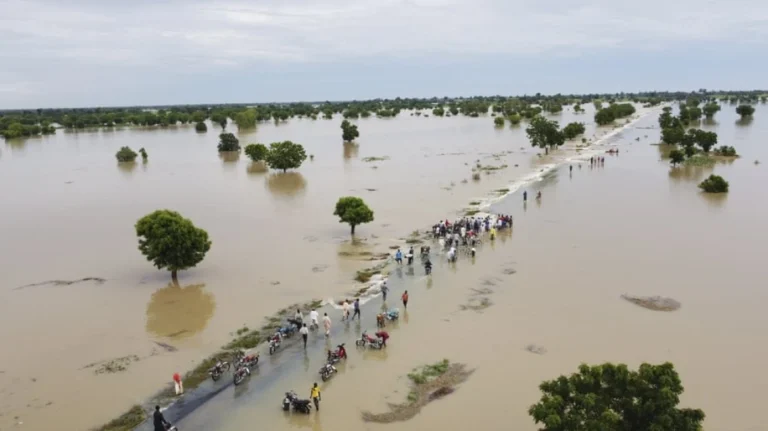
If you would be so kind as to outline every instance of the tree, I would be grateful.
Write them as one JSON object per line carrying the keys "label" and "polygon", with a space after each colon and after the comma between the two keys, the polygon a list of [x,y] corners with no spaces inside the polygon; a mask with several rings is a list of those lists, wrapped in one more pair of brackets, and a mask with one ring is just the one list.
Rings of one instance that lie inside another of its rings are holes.
{"label": "tree", "polygon": [[195,130],[198,132],[205,132],[207,131],[207,127],[205,123],[203,122],[197,122],[195,126]]}
{"label": "tree", "polygon": [[222,133],[218,136],[220,140],[218,146],[218,152],[240,151],[239,140],[231,133]]}
{"label": "tree", "polygon": [[736,157],[737,155],[735,148],[731,146],[722,145],[715,150],[714,153],[719,156],[732,157]]}
{"label": "tree", "polygon": [[343,140],[346,142],[351,142],[360,135],[357,126],[352,124],[347,120],[343,120],[341,124],[342,134]]}
{"label": "tree", "polygon": [[603,105],[602,106],[602,102],[599,100],[594,100],[593,103],[594,106],[597,111],[601,110]]}
{"label": "tree", "polygon": [[755,110],[753,106],[747,105],[741,105],[736,108],[736,112],[744,119],[746,117],[752,116]]}
{"label": "tree", "polygon": [[195,266],[202,261],[211,244],[206,231],[196,227],[190,220],[183,217],[177,212],[169,210],[158,210],[139,219],[135,226],[136,232],[139,239],[139,250],[159,269],[170,269],[173,280],[177,279],[177,271],[187,269]]}
{"label": "tree", "polygon": [[503,117],[499,116],[498,116],[494,118],[494,123],[496,127],[503,127],[505,123],[505,119]]}
{"label": "tree", "polygon": [[340,198],[337,203],[333,214],[339,217],[341,223],[348,223],[351,228],[351,234],[354,235],[356,226],[360,224],[372,222],[374,219],[374,213],[365,203],[361,198],[348,196]]}
{"label": "tree", "polygon": [[261,144],[250,144],[245,147],[244,151],[246,155],[250,157],[252,161],[256,162],[258,161],[265,160],[269,151],[265,145]]}
{"label": "tree", "polygon": [[516,125],[520,123],[521,119],[521,118],[520,114],[516,113],[511,113],[508,118],[509,120],[512,125]]}
{"label": "tree", "polygon": [[141,148],[140,148],[139,152],[142,158],[143,162],[147,162],[148,158],[148,155],[145,149],[143,147]]}
{"label": "tree", "polygon": [[679,377],[671,362],[658,365],[642,364],[637,371],[630,371],[625,364],[616,365],[607,363],[599,366],[580,365],[578,373],[543,382],[539,387],[543,394],[541,400],[529,408],[529,413],[537,424],[544,424],[540,431],[575,431],[610,430],[627,431],[631,430],[654,431],[700,431],[705,415],[700,409],[677,408],[683,387]]}
{"label": "tree", "polygon": [[704,192],[709,193],[727,193],[729,189],[729,183],[725,179],[720,176],[716,175],[711,175],[699,184],[699,188],[701,188]]}
{"label": "tree", "polygon": [[116,153],[116,157],[119,162],[134,162],[138,154],[129,147],[125,146],[120,148],[120,150]]}
{"label": "tree", "polygon": [[445,110],[441,107],[435,107],[432,111],[433,115],[436,116],[440,116],[440,117],[444,116],[445,112]]}
{"label": "tree", "polygon": [[683,162],[685,158],[685,154],[681,151],[678,149],[672,149],[669,154],[670,162],[674,167],[678,164]]}
{"label": "tree", "polygon": [[570,140],[585,132],[585,127],[583,123],[575,122],[570,123],[563,128],[563,133],[566,139]]}
{"label": "tree", "polygon": [[663,111],[659,116],[658,121],[660,128],[665,129],[673,126],[673,118],[670,112],[668,111]]}
{"label": "tree", "polygon": [[692,121],[697,121],[701,118],[702,114],[702,109],[696,106],[693,106],[688,108],[688,118]]}
{"label": "tree", "polygon": [[695,130],[694,132],[695,140],[696,144],[700,146],[705,153],[708,153],[712,147],[716,145],[718,140],[718,137],[716,133],[702,130]]}
{"label": "tree", "polygon": [[544,148],[548,146],[553,147],[563,145],[565,141],[565,136],[559,129],[558,123],[555,121],[550,121],[540,116],[534,116],[526,130],[527,135],[530,141],[532,146]]}
{"label": "tree", "polygon": [[609,108],[600,109],[596,114],[594,118],[596,123],[599,125],[604,125],[612,123],[616,118],[613,111]]}
{"label": "tree", "polygon": [[662,128],[661,138],[664,143],[672,145],[675,145],[682,142],[685,132],[682,127],[668,127],[663,129]]}
{"label": "tree", "polygon": [[705,113],[706,118],[711,119],[715,114],[717,112],[721,109],[719,104],[714,102],[711,102],[706,104],[703,109],[704,115]]}
{"label": "tree", "polygon": [[283,142],[279,142],[271,143],[269,150],[266,155],[265,160],[270,168],[284,170],[297,168],[308,158],[302,145],[294,143],[290,141],[285,141]]}

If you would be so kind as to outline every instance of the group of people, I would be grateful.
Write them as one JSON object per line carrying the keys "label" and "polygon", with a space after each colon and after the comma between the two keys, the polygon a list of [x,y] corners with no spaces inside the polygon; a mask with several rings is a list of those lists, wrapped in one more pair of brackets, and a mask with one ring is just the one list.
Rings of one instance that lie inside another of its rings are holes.
{"label": "group of people", "polygon": [[452,222],[448,220],[442,220],[432,227],[434,238],[438,239],[439,243],[443,249],[448,249],[447,253],[447,257],[450,262],[455,262],[457,258],[457,252],[461,246],[467,247],[468,254],[475,258],[476,253],[476,246],[480,241],[479,236],[487,232],[491,241],[497,236],[497,231],[513,227],[513,219],[511,215],[489,215],[482,217],[464,217],[457,219]]}
{"label": "group of people", "polygon": [[600,157],[594,156],[590,158],[590,167],[597,166],[604,166],[605,160],[605,158],[601,156]]}

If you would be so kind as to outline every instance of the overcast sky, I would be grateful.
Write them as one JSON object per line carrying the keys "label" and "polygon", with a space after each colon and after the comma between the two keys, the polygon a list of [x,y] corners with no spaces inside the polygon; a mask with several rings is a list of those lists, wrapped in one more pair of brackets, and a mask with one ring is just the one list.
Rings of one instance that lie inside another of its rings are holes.
{"label": "overcast sky", "polygon": [[359,99],[382,97],[414,97],[634,91],[657,89],[747,89],[768,88],[768,0],[371,0],[166,0],[0,0],[0,108],[18,108]]}

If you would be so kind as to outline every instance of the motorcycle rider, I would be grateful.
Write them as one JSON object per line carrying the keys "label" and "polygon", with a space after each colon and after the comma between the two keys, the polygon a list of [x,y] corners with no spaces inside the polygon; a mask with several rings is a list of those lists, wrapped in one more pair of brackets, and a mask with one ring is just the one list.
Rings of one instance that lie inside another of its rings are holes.
{"label": "motorcycle rider", "polygon": [[165,419],[163,415],[160,411],[160,406],[156,405],[154,414],[153,415],[153,419],[154,431],[166,431],[172,425]]}

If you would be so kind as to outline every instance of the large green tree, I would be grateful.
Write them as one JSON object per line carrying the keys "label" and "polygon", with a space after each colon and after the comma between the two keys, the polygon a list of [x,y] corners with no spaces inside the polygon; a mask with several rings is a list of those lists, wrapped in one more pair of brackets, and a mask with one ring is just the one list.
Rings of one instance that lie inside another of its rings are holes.
{"label": "large green tree", "polygon": [[270,147],[265,159],[270,168],[283,170],[284,172],[288,169],[294,169],[300,167],[302,163],[306,160],[307,156],[302,145],[288,141],[271,143]]}
{"label": "large green tree", "polygon": [[253,162],[265,160],[267,156],[269,151],[267,147],[263,144],[250,144],[245,147],[244,151],[247,156],[251,158]]}
{"label": "large green tree", "polygon": [[356,226],[360,224],[372,222],[374,219],[374,213],[365,203],[360,197],[341,197],[336,204],[333,215],[338,216],[340,223],[348,223],[351,228],[351,234],[354,235]]}
{"label": "large green tree", "polygon": [[564,134],[559,130],[559,126],[557,122],[548,120],[545,118],[540,116],[536,116],[531,119],[529,126],[526,129],[527,136],[532,146],[541,148],[559,146],[564,144],[565,140]]}
{"label": "large green tree", "polygon": [[671,362],[658,365],[643,363],[637,371],[631,370],[625,365],[607,363],[599,366],[580,365],[578,373],[543,382],[540,386],[543,395],[540,401],[529,408],[529,413],[537,424],[543,424],[541,431],[700,431],[705,415],[700,409],[677,408],[679,397],[683,390],[681,381]]}
{"label": "large green tree", "polygon": [[221,133],[219,136],[218,152],[223,152],[240,151],[239,140],[231,133]]}
{"label": "large green tree", "polygon": [[736,112],[743,118],[747,117],[752,116],[755,110],[753,106],[747,105],[741,105],[736,108]]}
{"label": "large green tree", "polygon": [[674,166],[681,163],[685,160],[685,154],[681,151],[678,149],[674,149],[669,152],[670,163]]}
{"label": "large green tree", "polygon": [[357,125],[352,124],[347,120],[343,120],[341,124],[342,134],[343,140],[346,142],[352,142],[356,138],[360,136],[360,134],[358,130]]}
{"label": "large green tree", "polygon": [[211,243],[205,230],[195,227],[193,223],[176,212],[169,210],[158,210],[141,218],[135,225],[136,232],[139,239],[139,250],[159,269],[166,269],[170,271],[173,279],[177,279],[177,271],[187,269],[195,266],[202,261],[205,255],[210,248]]}
{"label": "large green tree", "polygon": [[583,123],[577,122],[573,122],[566,125],[563,129],[563,133],[566,139],[570,140],[585,132],[585,127]]}
{"label": "large green tree", "polygon": [[701,130],[696,130],[692,133],[694,133],[695,139],[696,144],[701,147],[704,152],[708,153],[712,147],[716,145],[718,141],[718,135],[714,132],[707,131]]}
{"label": "large green tree", "polygon": [[703,111],[706,118],[711,119],[715,114],[717,112],[721,109],[719,104],[715,102],[711,102],[704,105]]}

